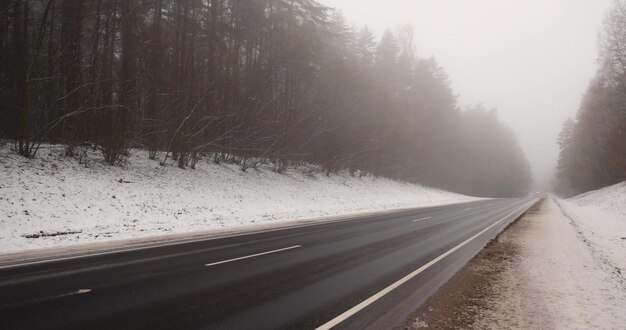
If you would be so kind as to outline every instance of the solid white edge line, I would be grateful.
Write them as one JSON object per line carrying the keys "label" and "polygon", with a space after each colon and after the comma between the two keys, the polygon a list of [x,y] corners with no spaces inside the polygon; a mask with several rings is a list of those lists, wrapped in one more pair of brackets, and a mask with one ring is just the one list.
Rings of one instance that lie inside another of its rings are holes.
{"label": "solid white edge line", "polygon": [[246,259],[278,252],[284,251],[301,247],[301,245],[296,245],[288,247],[274,250],[259,253],[241,257],[225,260],[206,264],[204,265],[208,267],[217,265],[231,262]]}
{"label": "solid white edge line", "polygon": [[416,222],[425,220],[432,219],[432,217],[427,217],[423,218],[414,220],[411,221]]}
{"label": "solid white edge line", "polygon": [[459,249],[497,225],[506,219],[510,216],[526,206],[526,203],[493,224],[439,256],[404,277],[355,306],[336,317],[324,324],[316,328],[316,330],[325,330],[330,329],[342,322],[379,299],[390,292],[424,271],[436,263]]}

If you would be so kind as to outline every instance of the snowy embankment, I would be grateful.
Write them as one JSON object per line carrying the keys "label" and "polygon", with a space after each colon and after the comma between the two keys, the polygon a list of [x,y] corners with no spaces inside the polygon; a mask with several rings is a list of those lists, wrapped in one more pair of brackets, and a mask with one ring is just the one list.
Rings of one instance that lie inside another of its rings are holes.
{"label": "snowy embankment", "polygon": [[172,163],[161,167],[157,161],[147,159],[146,151],[133,150],[124,168],[109,166],[103,163],[98,152],[88,151],[87,163],[63,156],[64,146],[44,145],[35,159],[26,159],[15,154],[7,143],[0,143],[0,254],[25,250],[178,233],[193,232],[297,219],[470,201],[474,198],[412,184],[367,176],[359,178],[343,173],[336,175],[310,174],[307,168],[291,169],[285,174],[278,174],[263,166],[243,172],[235,165],[217,165],[205,160],[198,163],[195,170],[178,168]]}
{"label": "snowy embankment", "polygon": [[582,236],[587,240],[591,247],[605,262],[618,269],[622,274],[626,274],[626,181],[618,184],[577,196],[567,200],[559,202],[568,216],[570,217]]}

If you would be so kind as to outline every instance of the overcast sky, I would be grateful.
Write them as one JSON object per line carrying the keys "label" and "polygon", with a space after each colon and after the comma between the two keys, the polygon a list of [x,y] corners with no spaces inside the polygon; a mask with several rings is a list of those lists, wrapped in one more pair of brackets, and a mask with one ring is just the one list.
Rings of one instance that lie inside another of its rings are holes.
{"label": "overcast sky", "polygon": [[417,54],[421,57],[433,56],[449,75],[461,107],[478,103],[497,108],[499,117],[513,129],[531,164],[536,181],[540,188],[544,187],[552,176],[558,155],[556,139],[564,119],[575,115],[586,87],[596,70],[597,36],[612,0],[323,0],[326,4],[342,11],[349,23],[359,26],[366,25],[379,35],[386,29],[394,29],[409,22],[415,29]]}

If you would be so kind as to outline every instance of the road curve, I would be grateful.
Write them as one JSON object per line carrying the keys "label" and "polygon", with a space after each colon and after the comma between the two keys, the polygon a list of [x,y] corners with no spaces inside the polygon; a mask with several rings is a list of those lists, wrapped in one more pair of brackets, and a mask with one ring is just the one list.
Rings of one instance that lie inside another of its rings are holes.
{"label": "road curve", "polygon": [[399,323],[494,237],[535,203],[536,197],[518,199],[496,199],[444,206],[414,209],[403,212],[241,235],[44,262],[0,267],[0,329],[132,328],[291,329],[366,328],[389,328]]}

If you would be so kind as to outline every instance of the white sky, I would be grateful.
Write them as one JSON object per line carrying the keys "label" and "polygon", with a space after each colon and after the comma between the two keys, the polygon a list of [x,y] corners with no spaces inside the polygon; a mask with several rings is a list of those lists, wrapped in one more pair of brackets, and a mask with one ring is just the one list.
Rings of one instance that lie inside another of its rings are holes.
{"label": "white sky", "polygon": [[409,22],[415,29],[417,54],[421,57],[433,56],[449,75],[461,108],[481,102],[486,106],[498,108],[499,117],[514,129],[532,167],[538,188],[545,188],[553,173],[558,155],[556,139],[565,118],[575,115],[586,87],[596,70],[597,39],[604,17],[610,6],[612,0],[322,0],[328,5],[342,11],[349,23],[359,26],[366,25],[380,35],[387,28],[394,29]]}

